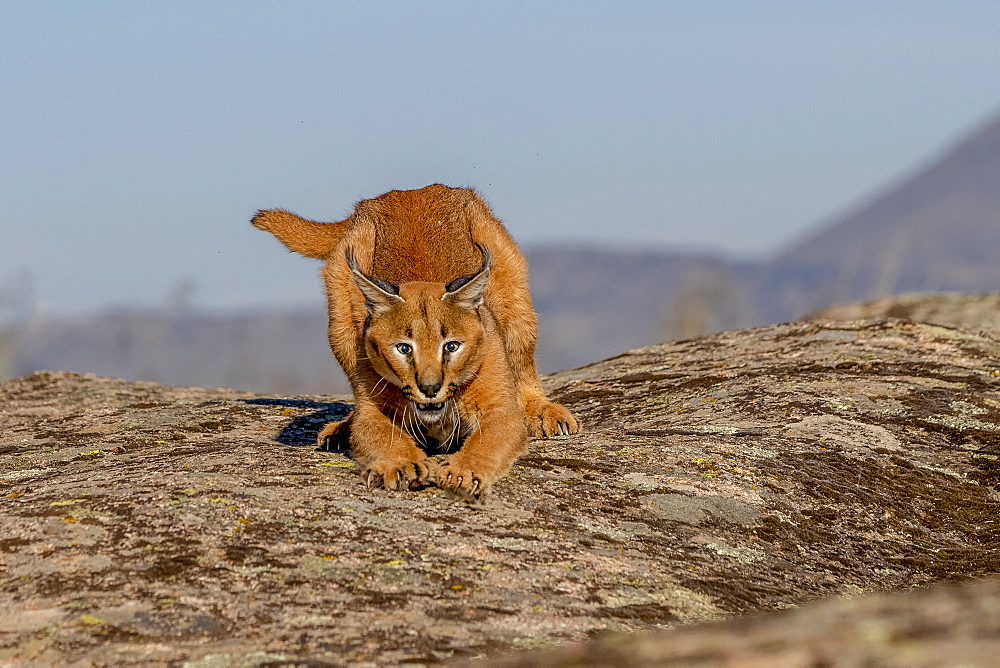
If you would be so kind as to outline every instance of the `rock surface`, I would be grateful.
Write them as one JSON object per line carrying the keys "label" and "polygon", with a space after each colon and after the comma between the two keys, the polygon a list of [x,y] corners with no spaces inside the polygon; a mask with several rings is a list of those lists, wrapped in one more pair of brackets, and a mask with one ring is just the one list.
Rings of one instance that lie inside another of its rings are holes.
{"label": "rock surface", "polygon": [[965,327],[995,332],[1000,331],[1000,293],[968,294],[952,293],[910,293],[864,302],[830,307],[811,315],[808,319],[827,320],[852,320],[898,318],[952,327]]}
{"label": "rock surface", "polygon": [[610,632],[648,630],[790,607],[821,598],[897,589],[1000,573],[1000,341],[980,332],[898,321],[783,324],[645,348],[546,379],[552,395],[572,407],[588,430],[583,436],[536,441],[482,510],[454,502],[435,489],[412,493],[365,490],[350,459],[312,446],[319,427],[347,411],[346,397],[276,397],[40,372],[0,386],[0,661],[110,665],[185,664],[194,666],[377,663],[433,663],[577,641]]}
{"label": "rock surface", "polygon": [[612,634],[593,642],[549,650],[509,655],[487,663],[476,662],[480,668],[518,668],[562,666],[675,666],[679,668],[725,666],[781,668],[877,666],[903,668],[925,668],[951,666],[994,668],[1000,656],[1000,581],[984,581],[959,587],[941,586],[907,592],[858,598],[837,598],[774,614],[739,617],[726,622],[695,625],[661,632],[628,635]]}

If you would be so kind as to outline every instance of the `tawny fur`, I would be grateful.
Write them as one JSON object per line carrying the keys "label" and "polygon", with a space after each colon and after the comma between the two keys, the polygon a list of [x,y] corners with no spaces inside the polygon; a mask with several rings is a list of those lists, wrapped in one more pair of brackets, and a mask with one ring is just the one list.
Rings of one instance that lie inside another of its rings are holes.
{"label": "tawny fur", "polygon": [[[283,210],[260,211],[253,219],[254,226],[269,231],[294,252],[327,260],[322,272],[329,302],[329,343],[353,387],[356,408],[347,419],[327,425],[320,435],[321,443],[347,440],[369,486],[405,489],[433,482],[466,498],[483,498],[524,450],[527,437],[577,433],[580,425],[565,407],[547,400],[539,382],[534,356],[538,325],[528,289],[526,261],[507,231],[473,190],[434,185],[417,190],[392,192],[358,203],[349,218],[332,224],[309,221]],[[441,376],[453,385],[445,417],[431,428],[419,422],[414,397],[416,379]],[[446,294],[446,282],[487,269],[488,282],[479,287],[482,303],[463,303],[457,294]],[[418,441],[432,438],[448,451],[460,443],[461,448],[438,465]],[[439,350],[446,338],[464,341],[454,359],[427,355],[428,350]],[[418,351],[406,361],[392,348],[400,338],[415,342]],[[367,284],[367,276],[398,286],[398,298]],[[478,245],[487,250],[492,263],[486,268]],[[348,263],[349,252],[357,260],[357,275]]]}

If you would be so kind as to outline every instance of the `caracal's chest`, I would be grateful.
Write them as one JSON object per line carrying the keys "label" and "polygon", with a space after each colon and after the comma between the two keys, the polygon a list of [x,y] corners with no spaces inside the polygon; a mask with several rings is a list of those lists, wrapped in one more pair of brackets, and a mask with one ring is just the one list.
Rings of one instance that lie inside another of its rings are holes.
{"label": "caracal's chest", "polygon": [[429,451],[450,452],[458,450],[465,438],[477,429],[479,423],[478,416],[473,413],[467,413],[461,410],[457,402],[453,399],[440,417],[432,421],[422,421],[414,415],[408,417],[406,426],[407,431],[416,442]]}

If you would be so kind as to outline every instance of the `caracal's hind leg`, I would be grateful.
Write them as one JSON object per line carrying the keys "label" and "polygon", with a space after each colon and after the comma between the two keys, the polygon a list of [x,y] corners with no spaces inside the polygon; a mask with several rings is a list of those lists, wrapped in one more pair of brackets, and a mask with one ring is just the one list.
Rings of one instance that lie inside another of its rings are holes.
{"label": "caracal's hind leg", "polygon": [[537,316],[533,308],[528,287],[526,262],[512,241],[506,242],[501,241],[495,250],[490,289],[496,291],[489,304],[504,338],[505,348],[518,389],[520,401],[530,437],[576,434],[580,432],[580,423],[564,406],[549,400],[541,386],[535,360],[535,351],[537,336]]}
{"label": "caracal's hind leg", "polygon": [[339,452],[345,452],[350,450],[350,439],[351,425],[354,415],[353,410],[348,416],[341,420],[328,423],[319,433],[317,437],[317,441],[318,449],[326,451]]}

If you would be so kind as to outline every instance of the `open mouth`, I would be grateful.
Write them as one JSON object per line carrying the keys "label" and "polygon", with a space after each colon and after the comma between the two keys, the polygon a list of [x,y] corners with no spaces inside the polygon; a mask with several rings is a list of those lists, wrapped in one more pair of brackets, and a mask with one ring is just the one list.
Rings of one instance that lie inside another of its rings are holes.
{"label": "open mouth", "polygon": [[435,412],[443,410],[444,406],[444,402],[440,403],[415,403],[417,409],[423,412]]}

